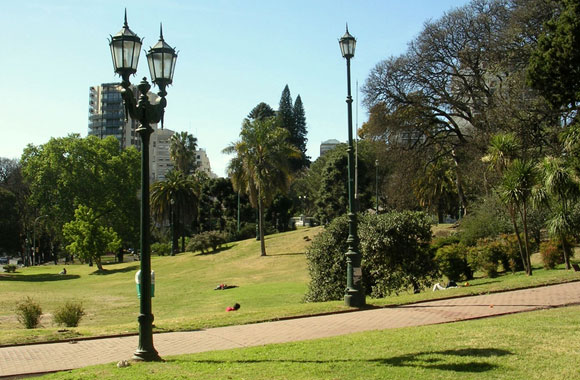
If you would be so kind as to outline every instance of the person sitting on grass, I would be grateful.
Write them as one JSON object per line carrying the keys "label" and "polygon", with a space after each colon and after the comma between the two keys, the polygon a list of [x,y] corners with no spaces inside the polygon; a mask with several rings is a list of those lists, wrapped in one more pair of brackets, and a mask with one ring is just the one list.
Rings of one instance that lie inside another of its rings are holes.
{"label": "person sitting on grass", "polygon": [[59,272],[59,275],[66,275],[67,273],[66,268],[63,268],[61,272]]}
{"label": "person sitting on grass", "polygon": [[240,304],[236,303],[235,303],[233,307],[229,306],[226,308],[226,312],[235,311],[236,311],[240,308]]}

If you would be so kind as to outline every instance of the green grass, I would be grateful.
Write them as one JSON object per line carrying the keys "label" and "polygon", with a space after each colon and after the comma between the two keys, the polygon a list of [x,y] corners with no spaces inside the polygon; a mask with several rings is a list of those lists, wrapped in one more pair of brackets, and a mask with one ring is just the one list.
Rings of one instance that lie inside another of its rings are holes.
{"label": "green grass", "polygon": [[[347,310],[343,302],[307,303],[302,302],[309,281],[304,253],[310,241],[322,228],[314,227],[266,237],[268,257],[260,257],[259,242],[252,239],[232,244],[218,253],[202,255],[191,253],[180,254],[174,257],[152,257],[152,266],[156,274],[156,297],[152,299],[156,332],[194,329],[272,320],[285,317]],[[17,274],[0,274],[0,344],[22,343],[114,334],[137,333],[139,302],[136,294],[134,278],[139,262],[106,265],[106,274],[98,274],[95,267],[84,265],[67,265],[67,276],[58,276],[61,266],[43,266],[20,269]],[[511,289],[580,279],[580,273],[560,269],[552,271],[536,270],[531,278],[520,273],[503,275],[496,279],[480,278],[470,282],[471,286],[439,292],[426,291],[416,295],[407,293],[378,300],[368,298],[368,303],[380,306],[421,301],[427,299],[484,293],[505,289]],[[41,303],[44,313],[40,328],[28,331],[18,324],[14,310],[17,302],[29,295]],[[63,329],[52,322],[52,313],[68,300],[82,301],[87,314],[81,321],[79,327]],[[238,288],[219,291],[212,290],[220,283],[235,284]],[[224,313],[225,308],[237,302],[241,304],[240,312]]]}
{"label": "green grass", "polygon": [[316,340],[171,357],[162,363],[134,363],[129,367],[117,368],[114,363],[49,375],[42,378],[51,379],[240,379],[366,379],[455,380],[459,379],[560,380],[580,379],[580,306],[560,309],[545,310],[467,322],[369,332]]}

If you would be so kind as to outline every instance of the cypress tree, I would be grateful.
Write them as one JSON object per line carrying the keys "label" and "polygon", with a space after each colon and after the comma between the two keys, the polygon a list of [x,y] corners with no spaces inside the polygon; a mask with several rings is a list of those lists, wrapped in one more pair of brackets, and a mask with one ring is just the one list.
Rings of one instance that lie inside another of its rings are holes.
{"label": "cypress tree", "polygon": [[293,113],[295,126],[295,132],[293,136],[295,140],[295,144],[302,153],[302,162],[301,167],[309,166],[310,161],[308,156],[306,156],[306,147],[307,137],[306,122],[305,113],[300,95],[298,95],[295,101],[293,109]]}

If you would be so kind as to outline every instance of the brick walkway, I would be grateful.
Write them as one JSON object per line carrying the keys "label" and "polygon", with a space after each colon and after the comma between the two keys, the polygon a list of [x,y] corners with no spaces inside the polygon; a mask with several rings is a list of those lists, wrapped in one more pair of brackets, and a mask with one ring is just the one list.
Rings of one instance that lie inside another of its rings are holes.
{"label": "brick walkway", "polygon": [[[409,305],[322,316],[292,319],[283,321],[217,328],[198,331],[155,334],[154,344],[161,357],[184,354],[312,339],[365,331],[451,322],[552,307],[580,304],[580,282],[574,282],[537,288],[477,296],[435,301]],[[0,348],[0,377],[65,370],[98,364],[108,363],[130,358],[137,346],[138,336],[99,339],[80,341],[73,343],[56,343]]]}

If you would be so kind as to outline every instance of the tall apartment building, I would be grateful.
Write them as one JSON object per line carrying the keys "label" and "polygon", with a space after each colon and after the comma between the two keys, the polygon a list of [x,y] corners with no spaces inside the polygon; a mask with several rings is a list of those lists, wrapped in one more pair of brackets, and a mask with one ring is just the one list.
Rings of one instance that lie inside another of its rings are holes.
{"label": "tall apartment building", "polygon": [[[94,86],[90,87],[89,98],[89,135],[94,135],[100,138],[104,138],[108,136],[114,136],[119,141],[122,148],[126,148],[130,146],[136,146],[139,150],[140,146],[140,140],[135,130],[137,126],[137,122],[130,117],[126,120],[124,104],[121,95],[119,83],[104,83],[99,86]],[[138,89],[132,86],[132,90],[138,97]]]}
{"label": "tall apartment building", "polygon": [[335,139],[328,139],[330,140],[323,141],[320,145],[320,156],[322,156],[329,151],[333,149],[338,145],[340,144],[340,141],[339,141]]}
{"label": "tall apartment building", "polygon": [[[89,97],[89,128],[88,135],[94,135],[100,138],[114,136],[119,142],[122,149],[134,146],[140,151],[141,141],[136,129],[139,123],[130,117],[125,118],[125,110],[119,83],[104,83],[99,86],[90,86]],[[173,168],[173,164],[170,158],[170,139],[175,132],[168,129],[159,129],[157,124],[152,124],[154,131],[150,139],[150,182],[165,180],[165,174]],[[211,178],[218,177],[211,170],[210,162],[205,150],[199,149],[196,153],[197,170],[203,171]],[[157,99],[157,95],[149,92],[149,102],[154,103]],[[140,91],[134,86],[130,86],[137,99]]]}

